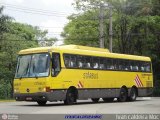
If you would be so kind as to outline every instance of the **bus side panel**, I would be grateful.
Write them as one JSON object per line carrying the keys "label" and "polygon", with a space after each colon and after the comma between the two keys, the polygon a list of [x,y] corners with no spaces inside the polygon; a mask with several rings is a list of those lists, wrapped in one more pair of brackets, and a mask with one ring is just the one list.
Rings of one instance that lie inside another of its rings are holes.
{"label": "bus side panel", "polygon": [[[128,93],[129,93],[132,86],[136,86],[138,89],[139,96],[146,96],[151,93],[145,90],[147,90],[153,86],[152,84],[148,85],[149,81],[151,84],[153,81],[152,75],[150,72],[149,74],[144,76],[142,73],[135,72],[113,71],[95,70],[69,69],[62,69],[60,73],[57,77],[53,77],[54,80],[52,82],[52,89],[63,89],[67,90],[69,87],[73,86],[77,88],[78,90],[80,100],[82,98],[86,98],[113,97],[118,97],[119,95],[120,89],[122,86],[126,86],[128,89]],[[141,80],[141,85],[136,83],[137,79],[139,79],[140,82]]]}

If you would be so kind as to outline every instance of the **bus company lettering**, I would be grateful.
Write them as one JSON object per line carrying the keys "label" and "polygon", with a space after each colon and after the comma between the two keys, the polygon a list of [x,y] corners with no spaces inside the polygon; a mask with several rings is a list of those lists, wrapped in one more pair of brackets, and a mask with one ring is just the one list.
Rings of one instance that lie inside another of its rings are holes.
{"label": "bus company lettering", "polygon": [[21,86],[21,83],[14,83],[14,86]]}
{"label": "bus company lettering", "polygon": [[34,85],[45,85],[45,82],[35,82]]}
{"label": "bus company lettering", "polygon": [[98,79],[98,73],[94,73],[86,72],[88,73],[84,73],[83,76],[84,79]]}

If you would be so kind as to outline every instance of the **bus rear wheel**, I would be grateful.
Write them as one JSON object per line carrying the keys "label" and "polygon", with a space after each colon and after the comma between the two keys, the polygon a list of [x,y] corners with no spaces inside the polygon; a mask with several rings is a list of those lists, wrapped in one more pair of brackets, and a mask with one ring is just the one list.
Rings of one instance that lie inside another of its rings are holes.
{"label": "bus rear wheel", "polygon": [[98,103],[99,99],[100,98],[91,98],[91,99],[94,103]]}
{"label": "bus rear wheel", "polygon": [[47,101],[37,101],[38,105],[41,106],[45,106]]}
{"label": "bus rear wheel", "polygon": [[119,102],[125,102],[126,101],[128,96],[126,88],[122,87],[120,91],[120,93],[118,99]]}
{"label": "bus rear wheel", "polygon": [[66,99],[64,100],[64,104],[68,105],[72,105],[76,100],[76,96],[74,92],[72,90],[68,90],[66,95]]}
{"label": "bus rear wheel", "polygon": [[137,92],[135,88],[131,88],[129,99],[129,101],[135,101],[137,97]]}

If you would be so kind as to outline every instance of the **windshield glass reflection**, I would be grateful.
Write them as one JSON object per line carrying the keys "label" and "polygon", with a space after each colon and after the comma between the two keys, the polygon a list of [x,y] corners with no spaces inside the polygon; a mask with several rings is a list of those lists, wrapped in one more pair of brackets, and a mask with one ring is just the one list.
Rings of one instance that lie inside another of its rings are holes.
{"label": "windshield glass reflection", "polygon": [[49,72],[49,54],[44,53],[42,54],[37,54],[27,55],[19,56],[18,59],[17,70],[15,78],[16,76],[16,78],[31,77],[37,77],[48,76]]}

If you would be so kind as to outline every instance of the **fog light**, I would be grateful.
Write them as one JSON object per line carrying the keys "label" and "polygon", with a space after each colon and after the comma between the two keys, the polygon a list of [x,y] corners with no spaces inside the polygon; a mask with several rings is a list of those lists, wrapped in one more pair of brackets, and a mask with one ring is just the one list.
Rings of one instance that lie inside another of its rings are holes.
{"label": "fog light", "polygon": [[15,88],[14,90],[15,94],[17,91]]}
{"label": "fog light", "polygon": [[46,88],[44,88],[43,91],[46,92]]}

